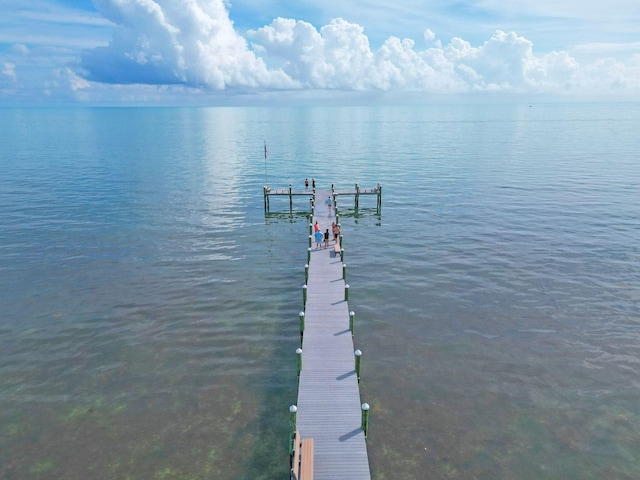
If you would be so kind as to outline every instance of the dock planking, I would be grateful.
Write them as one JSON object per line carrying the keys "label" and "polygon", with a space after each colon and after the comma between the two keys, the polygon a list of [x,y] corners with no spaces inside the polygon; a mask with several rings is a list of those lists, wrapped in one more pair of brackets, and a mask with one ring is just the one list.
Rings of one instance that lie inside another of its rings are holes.
{"label": "dock planking", "polygon": [[297,409],[297,427],[303,439],[314,438],[314,480],[337,480],[341,479],[362,480],[371,478],[364,432],[361,427],[362,413],[358,381],[355,369],[354,345],[349,325],[349,312],[348,303],[345,299],[345,283],[342,277],[342,260],[334,252],[331,224],[335,219],[335,208],[328,209],[325,201],[333,192],[317,190],[312,222],[318,220],[323,232],[329,227],[331,241],[328,248],[312,249],[307,282],[307,300],[305,306],[305,328],[302,346],[302,368],[300,373]]}

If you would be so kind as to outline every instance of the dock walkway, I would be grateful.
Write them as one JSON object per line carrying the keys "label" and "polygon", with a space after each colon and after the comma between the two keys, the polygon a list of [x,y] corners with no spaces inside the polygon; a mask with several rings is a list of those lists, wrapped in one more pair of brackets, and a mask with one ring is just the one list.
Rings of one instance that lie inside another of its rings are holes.
{"label": "dock walkway", "polygon": [[330,243],[328,248],[316,249],[314,238],[309,265],[302,349],[302,366],[300,374],[297,409],[297,427],[302,438],[314,438],[314,480],[371,480],[364,430],[361,429],[362,416],[360,395],[355,367],[354,345],[350,328],[348,303],[345,299],[345,285],[341,257],[334,252],[331,225],[335,218],[334,205],[330,212],[325,201],[333,193],[329,190],[316,190],[313,223],[317,220],[323,233],[329,227]]}

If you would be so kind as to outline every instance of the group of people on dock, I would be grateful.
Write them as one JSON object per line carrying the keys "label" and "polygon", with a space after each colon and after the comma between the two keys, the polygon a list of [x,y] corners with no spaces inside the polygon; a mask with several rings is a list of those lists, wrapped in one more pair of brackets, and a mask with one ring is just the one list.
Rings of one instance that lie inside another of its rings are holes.
{"label": "group of people on dock", "polygon": [[[329,248],[329,240],[330,236],[328,227],[323,234],[322,230],[317,219],[314,225],[314,235],[316,242],[316,249]],[[340,232],[340,227],[333,221],[331,227],[335,244],[338,240]]]}
{"label": "group of people on dock", "polygon": [[[305,180],[305,190],[308,190],[309,188],[309,181],[307,177]],[[312,178],[312,189],[314,189],[315,191],[316,185],[315,180],[316,179]]]}

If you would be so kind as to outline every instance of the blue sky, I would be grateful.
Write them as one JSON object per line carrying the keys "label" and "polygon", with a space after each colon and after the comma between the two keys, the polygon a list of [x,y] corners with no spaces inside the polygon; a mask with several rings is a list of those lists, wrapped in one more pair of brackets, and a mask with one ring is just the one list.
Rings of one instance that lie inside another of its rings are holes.
{"label": "blue sky", "polygon": [[640,101],[640,4],[635,0],[509,0],[426,0],[366,1],[250,0],[28,0],[16,1],[0,0],[0,105],[121,104],[222,104],[334,102],[387,102],[422,99],[499,96],[600,97]]}

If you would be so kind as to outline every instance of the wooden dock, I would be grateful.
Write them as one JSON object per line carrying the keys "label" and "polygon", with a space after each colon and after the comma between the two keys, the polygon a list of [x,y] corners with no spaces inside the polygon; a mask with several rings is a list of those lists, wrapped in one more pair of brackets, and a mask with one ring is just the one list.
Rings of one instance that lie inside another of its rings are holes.
{"label": "wooden dock", "polygon": [[378,183],[374,188],[362,188],[356,183],[354,189],[347,189],[339,190],[335,189],[333,183],[330,192],[326,191],[319,191],[314,188],[310,189],[298,190],[293,189],[291,184],[286,189],[272,189],[267,185],[263,186],[264,204],[265,213],[270,211],[270,196],[289,196],[289,208],[293,209],[293,198],[296,196],[305,196],[311,199],[317,194],[330,194],[337,198],[339,196],[354,196],[354,207],[357,211],[360,205],[360,195],[377,195],[376,209],[378,214],[380,214],[382,201],[382,186]]}
{"label": "wooden dock", "polygon": [[313,462],[314,480],[371,480],[363,423],[362,405],[359,390],[347,295],[348,288],[343,277],[343,263],[340,255],[335,252],[331,226],[335,218],[335,200],[330,211],[325,202],[330,195],[334,201],[334,192],[330,190],[316,190],[312,223],[318,220],[322,232],[329,228],[330,240],[328,248],[316,249],[314,238],[310,252],[304,320],[296,425],[302,439],[312,438],[314,447]]}

